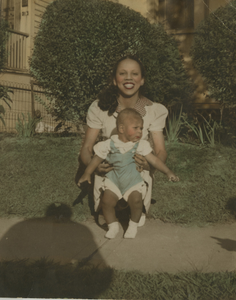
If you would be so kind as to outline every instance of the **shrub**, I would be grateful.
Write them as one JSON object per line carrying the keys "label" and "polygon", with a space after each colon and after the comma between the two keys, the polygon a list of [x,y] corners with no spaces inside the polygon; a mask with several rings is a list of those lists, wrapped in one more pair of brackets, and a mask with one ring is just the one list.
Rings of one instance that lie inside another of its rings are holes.
{"label": "shrub", "polygon": [[231,106],[236,104],[236,100],[235,96],[236,90],[236,25],[236,0],[235,0],[224,7],[220,7],[214,12],[198,26],[195,37],[193,46],[191,52],[194,64],[205,80],[208,85],[208,89],[211,97],[217,99],[223,106]]}
{"label": "shrub", "polygon": [[[8,39],[9,36],[8,31],[8,27],[9,29],[8,23],[0,18],[0,72],[2,72],[4,70],[6,62],[7,56],[6,47],[6,43]],[[0,98],[1,102],[5,103],[9,108],[11,107],[10,104],[12,101],[8,93],[9,93],[9,89],[6,87],[0,85]],[[5,125],[4,117],[5,113],[5,108],[1,103],[0,105],[0,118],[1,122]]]}
{"label": "shrub", "polygon": [[0,72],[2,72],[5,67],[6,59],[7,59],[6,44],[7,41],[9,36],[8,30],[9,28],[8,23],[4,20],[0,18]]}
{"label": "shrub", "polygon": [[[13,91],[8,89],[8,87],[2,86],[0,84],[0,100],[6,104],[9,108],[11,108],[11,104],[10,104],[12,101],[9,94],[10,92],[12,93]],[[0,105],[0,118],[1,122],[5,125],[4,117],[5,113],[5,108],[1,103]]]}
{"label": "shrub", "polygon": [[16,130],[19,136],[24,138],[33,136],[33,134],[35,133],[35,129],[36,125],[42,120],[39,118],[32,118],[29,112],[27,115],[28,120],[27,120],[25,115],[22,112],[22,120],[18,115],[18,120],[16,123]]}
{"label": "shrub", "polygon": [[59,119],[74,121],[85,117],[88,107],[103,87],[105,87],[113,65],[122,55],[129,54],[138,55],[145,66],[147,71],[146,84],[146,96],[152,100],[162,103],[168,107],[180,102],[183,103],[189,101],[191,94],[191,86],[185,71],[174,39],[167,35],[162,26],[158,24],[151,24],[138,13],[120,4],[101,0],[56,0],[49,5],[44,13],[38,34],[35,40],[34,51],[30,62],[32,75],[45,90],[53,108],[53,114]]}

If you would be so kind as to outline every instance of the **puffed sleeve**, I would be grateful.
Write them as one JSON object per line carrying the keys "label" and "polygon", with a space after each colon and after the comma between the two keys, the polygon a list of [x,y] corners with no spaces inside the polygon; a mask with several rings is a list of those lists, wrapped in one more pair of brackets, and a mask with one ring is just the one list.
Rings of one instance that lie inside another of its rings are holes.
{"label": "puffed sleeve", "polygon": [[108,140],[100,142],[98,142],[98,143],[94,145],[93,149],[96,155],[103,159],[106,159],[108,152],[109,154],[110,148],[110,139],[108,139]]}
{"label": "puffed sleeve", "polygon": [[159,103],[153,103],[153,105],[148,107],[152,109],[151,114],[152,116],[149,128],[149,131],[163,131],[164,126],[165,128],[166,119],[168,115],[168,111],[165,106]]}
{"label": "puffed sleeve", "polygon": [[95,100],[90,106],[88,110],[87,117],[87,125],[91,128],[98,129],[102,129],[104,125],[103,122],[103,113],[99,107],[98,106],[98,100]]}
{"label": "puffed sleeve", "polygon": [[151,147],[150,143],[148,141],[144,140],[140,140],[139,143],[138,147],[136,151],[136,153],[141,155],[145,156],[152,152],[154,150]]}

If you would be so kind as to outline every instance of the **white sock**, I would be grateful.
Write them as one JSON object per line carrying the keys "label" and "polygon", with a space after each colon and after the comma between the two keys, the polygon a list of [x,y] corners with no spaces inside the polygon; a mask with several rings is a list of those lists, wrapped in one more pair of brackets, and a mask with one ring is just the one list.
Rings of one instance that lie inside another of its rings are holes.
{"label": "white sock", "polygon": [[124,235],[124,238],[135,238],[135,237],[137,233],[137,231],[138,223],[134,222],[131,220],[130,219],[128,228]]}
{"label": "white sock", "polygon": [[146,216],[143,212],[142,214],[138,224],[138,227],[141,227],[145,225],[146,217]]}
{"label": "white sock", "polygon": [[108,228],[109,228],[105,235],[106,238],[111,239],[115,238],[119,231],[119,224],[118,222],[114,222],[109,224],[108,223]]}

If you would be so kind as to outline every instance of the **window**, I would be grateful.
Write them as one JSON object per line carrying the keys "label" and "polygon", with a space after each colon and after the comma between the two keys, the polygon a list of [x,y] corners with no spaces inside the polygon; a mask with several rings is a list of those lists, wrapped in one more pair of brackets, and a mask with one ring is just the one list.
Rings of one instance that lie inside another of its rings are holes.
{"label": "window", "polygon": [[22,0],[22,7],[27,7],[28,5],[28,0]]}
{"label": "window", "polygon": [[8,1],[2,1],[2,3],[1,2],[0,0],[0,5],[2,4],[2,15],[5,20],[7,20],[8,23],[11,29],[14,29],[15,21],[15,13],[14,4],[14,0],[10,0]]}
{"label": "window", "polygon": [[194,27],[194,0],[159,0],[160,14],[170,26],[170,29],[189,29]]}

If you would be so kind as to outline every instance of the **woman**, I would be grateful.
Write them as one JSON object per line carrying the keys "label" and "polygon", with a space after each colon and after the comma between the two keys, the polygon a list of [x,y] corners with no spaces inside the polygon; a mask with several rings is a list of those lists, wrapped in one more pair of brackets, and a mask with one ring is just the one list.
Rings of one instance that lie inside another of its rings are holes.
{"label": "woman", "polygon": [[[93,156],[93,147],[98,137],[100,132],[105,139],[109,138],[116,133],[116,119],[119,112],[126,108],[134,108],[142,115],[144,122],[142,139],[146,139],[151,138],[153,146],[154,154],[164,162],[166,161],[167,155],[165,148],[164,138],[162,130],[165,126],[165,121],[168,114],[167,110],[162,104],[154,103],[143,96],[142,91],[145,81],[145,74],[143,65],[135,56],[124,56],[115,65],[113,69],[111,83],[105,90],[100,93],[97,100],[92,103],[88,111],[87,120],[88,127],[86,131],[85,138],[80,153],[80,158],[87,167]],[[101,163],[96,171],[94,186],[94,193],[95,211],[104,205],[109,206],[105,208],[114,210],[114,203],[100,203],[101,189],[103,177],[101,175],[106,173],[112,170],[112,166],[106,163]],[[144,157],[136,154],[135,158],[144,181],[146,181],[148,186],[148,191],[144,200],[144,204],[146,212],[148,211],[151,203],[152,179],[150,175],[150,169],[149,165]],[[143,214],[139,222],[139,227],[145,224],[145,214]]]}

